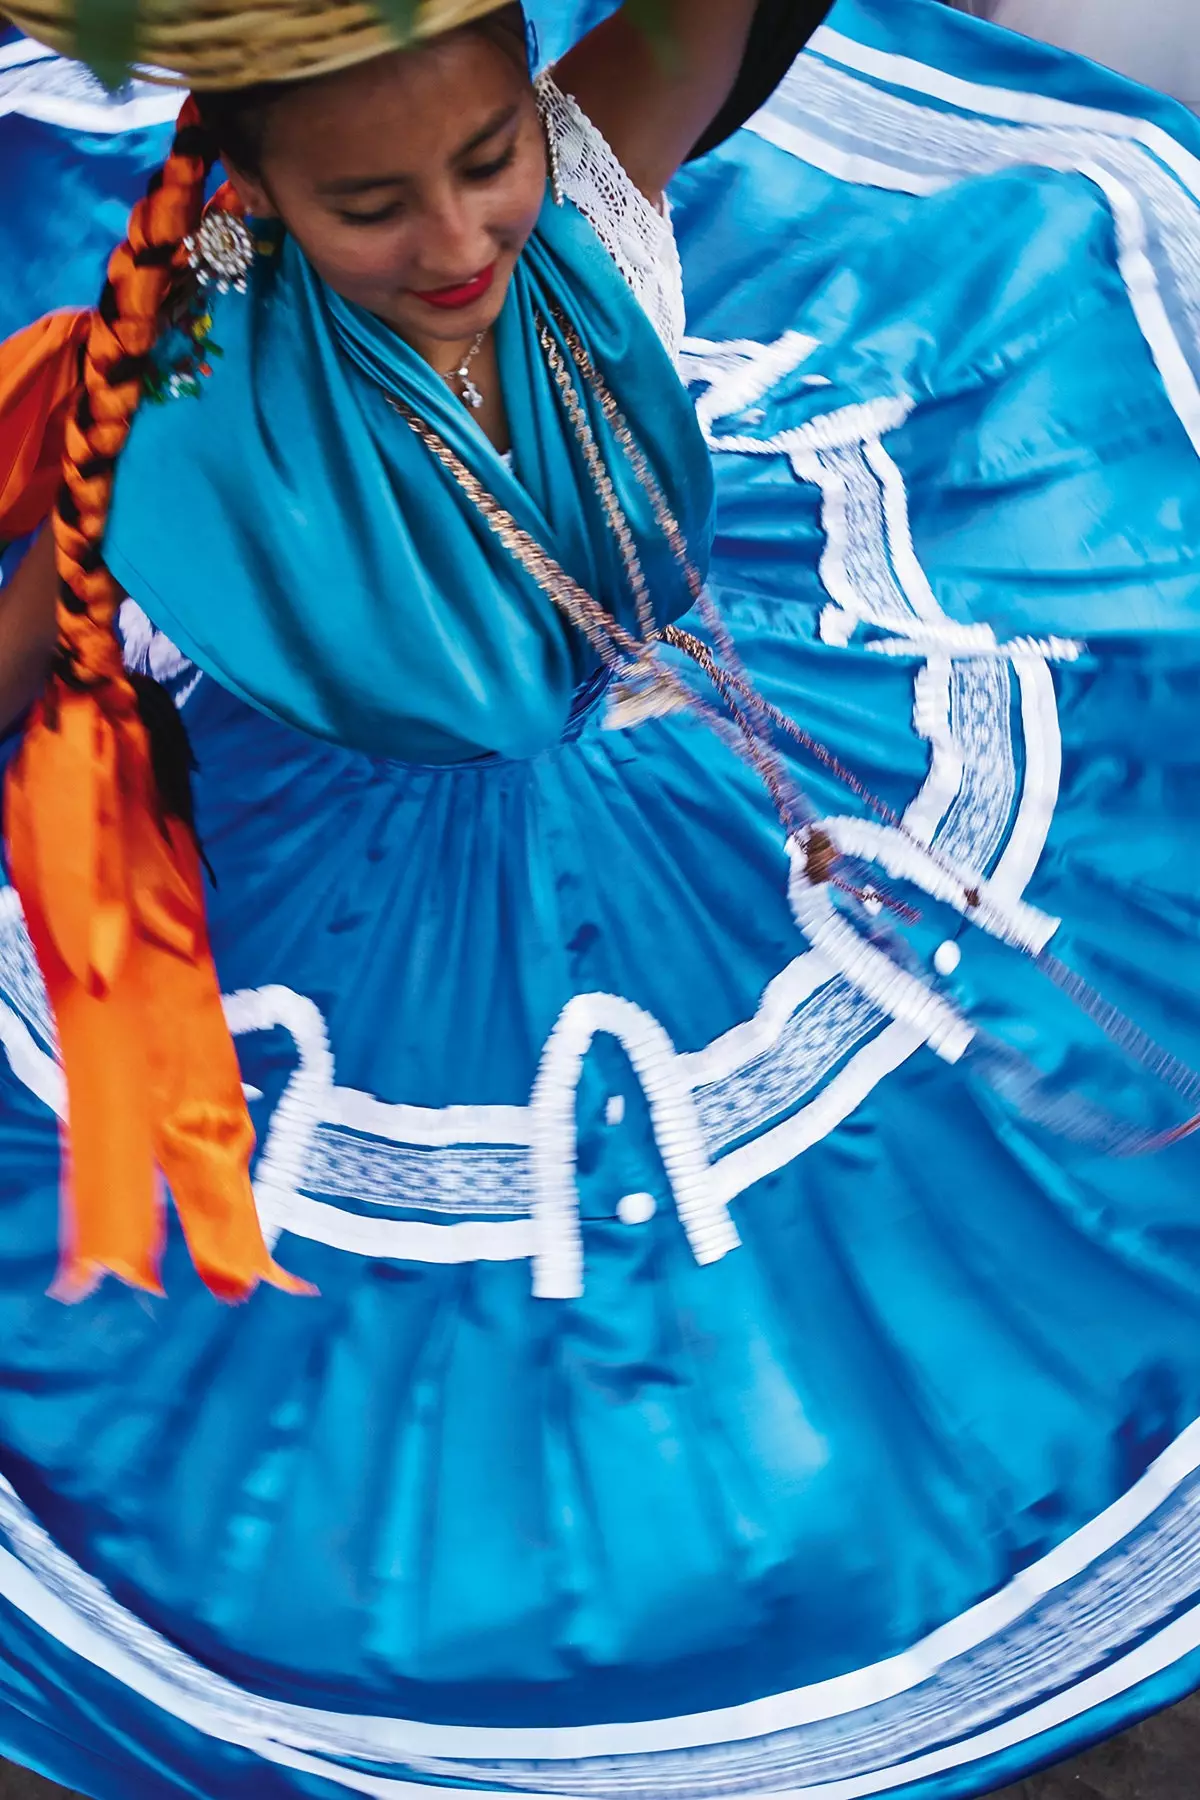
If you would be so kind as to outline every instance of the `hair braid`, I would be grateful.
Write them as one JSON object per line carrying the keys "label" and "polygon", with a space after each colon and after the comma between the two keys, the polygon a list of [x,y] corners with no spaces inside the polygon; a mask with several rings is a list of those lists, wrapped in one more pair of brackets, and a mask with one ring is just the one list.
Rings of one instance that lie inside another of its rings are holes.
{"label": "hair braid", "polygon": [[59,577],[58,644],[51,677],[51,713],[54,684],[104,689],[102,703],[108,712],[127,711],[139,703],[135,683],[125,672],[115,633],[115,619],[124,594],[104,565],[102,550],[117,459],[126,442],[142,393],[143,377],[159,333],[161,313],[181,266],[183,240],[200,222],[207,178],[216,155],[191,97],[182,108],[171,152],[131,215],[126,239],[114,252],[84,347],[78,400],[66,430],[62,482],[51,518]]}

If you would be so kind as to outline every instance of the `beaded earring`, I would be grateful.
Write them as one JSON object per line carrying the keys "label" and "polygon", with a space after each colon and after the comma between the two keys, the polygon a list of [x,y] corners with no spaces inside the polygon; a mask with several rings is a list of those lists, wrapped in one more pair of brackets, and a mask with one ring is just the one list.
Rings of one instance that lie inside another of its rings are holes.
{"label": "beaded earring", "polygon": [[183,240],[188,261],[201,287],[215,286],[222,295],[232,288],[241,293],[246,292],[247,278],[255,257],[254,241],[243,219],[231,211],[211,206],[206,212],[196,232]]}
{"label": "beaded earring", "polygon": [[212,294],[246,293],[249,274],[258,259],[274,255],[278,244],[267,221],[256,237],[250,225],[234,207],[233,193],[228,184],[210,201],[196,230],[182,241],[191,277],[179,284],[164,313],[163,329],[143,381],[144,395],[158,404],[179,397],[199,398],[203,381],[212,374],[212,363],[224,353],[213,335]]}
{"label": "beaded earring", "polygon": [[552,110],[551,84],[548,76],[544,72],[534,83],[536,100],[546,146],[548,169],[554,203],[560,207],[564,202],[564,194],[561,177],[557,140]]}

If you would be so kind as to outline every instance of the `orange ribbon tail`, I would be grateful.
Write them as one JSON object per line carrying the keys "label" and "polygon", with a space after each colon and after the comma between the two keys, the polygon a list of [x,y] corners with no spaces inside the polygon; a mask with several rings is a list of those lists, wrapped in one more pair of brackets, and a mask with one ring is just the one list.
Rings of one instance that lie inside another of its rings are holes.
{"label": "orange ribbon tail", "polygon": [[135,711],[110,720],[89,693],[58,693],[54,726],[40,703],[7,779],[6,818],[10,863],[57,1025],[69,1105],[60,1292],[81,1295],[107,1271],[136,1286],[159,1293],[164,1229],[159,1170],[170,1188],[196,1268],[209,1288],[224,1300],[242,1299],[262,1280],[295,1293],[312,1291],[273,1262],[262,1235],[248,1172],[254,1137],[207,937],[199,856],[186,828],[174,820],[160,825],[145,731]]}
{"label": "orange ribbon tail", "polygon": [[37,529],[49,516],[61,476],[66,422],[77,395],[79,354],[87,338],[91,315],[88,311],[52,313],[0,345],[0,541],[14,541]]}

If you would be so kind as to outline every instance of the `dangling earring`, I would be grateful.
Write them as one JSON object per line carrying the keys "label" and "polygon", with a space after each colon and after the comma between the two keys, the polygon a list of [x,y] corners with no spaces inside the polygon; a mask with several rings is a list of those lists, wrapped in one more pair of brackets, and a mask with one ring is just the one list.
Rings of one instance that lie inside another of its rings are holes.
{"label": "dangling earring", "polygon": [[535,81],[535,95],[546,147],[549,176],[554,204],[563,206],[564,198],[553,110],[552,84],[549,75],[544,72]]}
{"label": "dangling earring", "polygon": [[236,214],[222,208],[210,207],[205,213],[196,233],[183,239],[189,265],[195,271],[200,287],[214,286],[223,295],[232,288],[241,294],[246,291],[248,274],[254,263],[255,246],[244,220]]}
{"label": "dangling earring", "polygon": [[259,253],[271,255],[275,245],[265,241],[256,242],[239,212],[233,210],[237,198],[227,183],[207,206],[197,230],[181,241],[196,281],[183,283],[169,305],[166,319],[173,329],[162,334],[148,363],[142,382],[144,398],[161,403],[181,396],[200,397],[203,381],[213,374],[212,360],[223,353],[212,336],[214,323],[211,294],[205,290],[246,292],[248,275]]}

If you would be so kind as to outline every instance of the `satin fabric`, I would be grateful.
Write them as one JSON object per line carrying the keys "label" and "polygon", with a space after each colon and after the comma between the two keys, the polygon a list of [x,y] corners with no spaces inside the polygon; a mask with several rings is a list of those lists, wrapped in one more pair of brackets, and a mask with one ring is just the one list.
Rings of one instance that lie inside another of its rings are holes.
{"label": "satin fabric", "polygon": [[[26,48],[12,29],[0,24],[0,166],[5,172],[2,231],[9,253],[0,287],[0,342],[52,309],[91,306],[97,298],[107,258],[124,231],[131,208],[166,151],[165,130],[142,122],[149,101],[157,103],[164,123],[178,111],[178,96],[142,88],[135,127],[123,130],[119,121],[98,130],[106,103],[103,90],[74,67],[63,77],[64,64],[5,61]],[[59,73],[46,118],[42,116],[46,94],[40,80],[49,66]],[[32,90],[37,99],[27,112],[22,97]],[[78,123],[67,123],[72,111],[72,100],[78,104]]]}
{"label": "satin fabric", "polygon": [[0,544],[30,535],[46,519],[59,484],[67,415],[76,390],[78,358],[87,337],[88,313],[75,311],[47,315],[0,347],[0,418],[5,432],[0,464]]}
{"label": "satin fabric", "polygon": [[[553,1772],[566,1793],[697,1793],[783,1792],[837,1782],[922,1800],[984,1792],[1184,1691],[1198,1674],[1184,1635],[1197,1583],[1195,1516],[1162,1504],[1128,1533],[1108,1514],[1200,1415],[1200,1264],[1195,1143],[1150,1160],[1103,1159],[1038,1131],[960,1065],[919,1052],[870,1089],[840,1126],[736,1196],[740,1250],[701,1268],[682,1230],[640,1084],[621,1048],[602,1035],[586,1053],[574,1114],[585,1285],[577,1301],[534,1301],[526,1261],[449,1263],[361,1255],[289,1233],[286,1260],[321,1288],[310,1304],[263,1292],[232,1317],[211,1303],[171,1241],[165,1302],[107,1291],[70,1313],[41,1297],[54,1265],[55,1122],[14,1064],[0,1085],[0,1443],[6,1477],[55,1546],[101,1585],[59,1605],[119,1604],[199,1666],[271,1702],[445,1726],[595,1726],[595,1761]],[[916,557],[946,618],[1011,634],[1078,633],[1087,650],[1050,671],[1061,746],[1053,817],[1026,898],[1064,921],[1053,945],[1113,1001],[1193,1065],[1200,1054],[1194,699],[1200,676],[1200,464],[1137,324],[1107,200],[1086,174],[1025,159],[992,173],[978,167],[985,103],[1062,97],[1153,124],[1194,155],[1200,132],[1152,96],[929,7],[840,6],[833,23],[863,60],[885,52],[979,86],[958,173],[909,193],[846,157],[852,100],[912,104],[912,62],[796,99],[815,163],[746,133],[681,181],[674,197],[687,278],[695,397],[793,330],[810,351],[714,432],[768,441],[854,403],[914,402],[882,438],[908,509],[888,553]],[[561,741],[534,757],[434,768],[378,760],[271,720],[152,640],[143,653],[169,672],[197,749],[201,826],[219,876],[211,927],[224,990],[268,996],[238,1048],[264,1143],[304,1050],[313,1085],[291,1092],[359,1157],[364,1095],[389,1107],[526,1106],[553,1023],[577,996],[617,994],[663,1024],[679,1053],[733,1055],[774,978],[807,949],[788,904],[782,837],[761,787],[721,742],[688,719],[613,734],[584,695]],[[742,449],[720,451],[712,579],[754,678],[893,807],[907,807],[930,772],[931,744],[914,729],[914,662],[821,632],[849,558],[835,498],[862,470]],[[373,1762],[346,1753],[338,1780],[280,1765],[74,1648],[49,1609],[34,1622],[30,1544],[6,1525],[0,1622],[10,1752],[104,1797],[339,1795],[372,1781],[546,1792],[547,1766],[429,1770],[410,1749]],[[774,1742],[744,1780],[742,1736],[689,1749],[664,1768],[605,1763],[615,1722],[692,1715],[888,1664],[1025,1577],[1047,1620],[1033,1646],[1006,1626],[931,1664],[898,1717],[885,1681],[805,1728],[821,1738],[800,1776],[777,1775]],[[963,958],[947,989],[970,1016],[1073,1087],[1150,1126],[1170,1105],[1015,953],[903,884],[922,914],[909,939],[922,967],[952,938]],[[411,1144],[377,1186],[326,1157],[317,1198],[356,1220],[437,1224]],[[958,131],[970,94],[924,102],[908,156]],[[1036,1564],[1087,1528],[1076,1611],[1066,1579],[1042,1594]],[[1120,1676],[1165,1618],[1182,1628],[1154,1673]],[[802,760],[796,770],[822,812],[851,807],[840,786]],[[9,1011],[38,1032],[12,947],[2,958]],[[881,115],[850,147],[878,175],[891,151]],[[620,1200],[649,1192],[657,1210],[643,1226],[623,1223]],[[931,1772],[908,1744],[921,1729],[947,1761]],[[854,563],[860,584],[891,564]]]}
{"label": "satin fabric", "polygon": [[[397,394],[427,418],[516,521],[620,621],[637,629],[619,552],[537,340],[536,316],[557,304],[574,324],[650,459],[701,573],[706,567],[712,493],[710,463],[688,400],[652,327],[582,214],[549,198],[516,272],[500,321],[496,343],[515,456],[510,472],[449,387],[381,323],[327,290],[290,239],[256,276],[249,293],[215,300],[213,334],[223,348],[199,399],[142,407],[119,467],[104,553],[112,572],[196,664],[272,717],[376,756],[449,764],[487,753],[526,757],[557,739],[593,655],[387,402]],[[587,414],[631,528],[661,624],[689,605],[686,583],[595,398],[579,383]]]}

